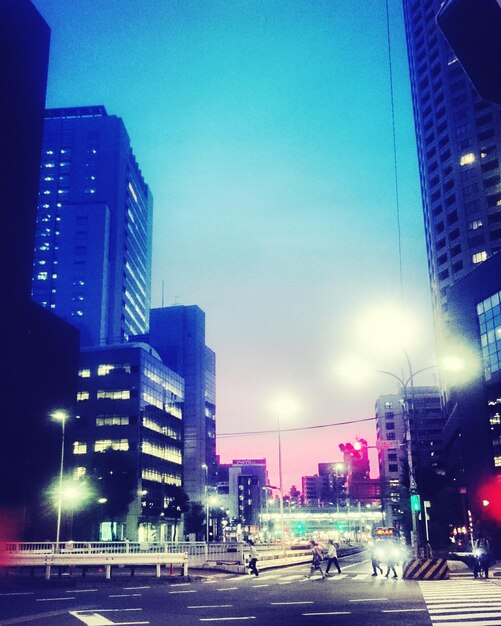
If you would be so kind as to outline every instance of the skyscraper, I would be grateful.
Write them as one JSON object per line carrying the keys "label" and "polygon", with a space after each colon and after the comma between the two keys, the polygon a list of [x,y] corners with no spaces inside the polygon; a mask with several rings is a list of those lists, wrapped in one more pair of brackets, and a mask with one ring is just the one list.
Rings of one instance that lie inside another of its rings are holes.
{"label": "skyscraper", "polygon": [[216,485],[216,455],[215,388],[216,384],[215,355],[205,344],[205,313],[197,306],[174,306],[151,310],[150,332],[139,340],[148,342],[159,354],[164,364],[184,378],[185,390],[183,416],[184,438],[183,469],[184,487],[191,499],[205,504],[209,485]]}
{"label": "skyscraper", "polygon": [[46,539],[55,533],[55,510],[49,507],[43,492],[57,474],[60,445],[60,428],[49,420],[51,411],[70,407],[75,394],[78,351],[78,332],[69,325],[31,301],[30,290],[37,198],[50,35],[49,27],[29,0],[3,0],[0,4],[0,73],[2,113],[0,125],[4,158],[0,172],[3,243],[1,247],[4,328],[0,361],[0,474],[2,478],[2,491],[0,497],[0,535],[10,519],[12,536],[26,540]]}
{"label": "skyscraper", "polygon": [[132,151],[129,136],[120,117],[108,114],[103,106],[47,109],[44,129],[33,277],[33,296],[36,301],[79,328],[82,346],[94,346],[124,341],[130,336],[146,332],[149,318],[151,269],[152,198]]}
{"label": "skyscraper", "polygon": [[403,0],[422,196],[430,281],[439,339],[442,334],[442,324],[447,318],[447,295],[449,287],[464,276],[473,268],[501,249],[501,124],[500,107],[483,100],[479,97],[434,20],[443,0]]}

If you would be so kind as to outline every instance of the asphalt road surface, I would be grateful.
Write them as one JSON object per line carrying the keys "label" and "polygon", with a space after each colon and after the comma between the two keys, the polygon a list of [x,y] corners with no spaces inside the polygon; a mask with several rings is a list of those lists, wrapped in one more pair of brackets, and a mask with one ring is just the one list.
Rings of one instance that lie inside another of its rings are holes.
{"label": "asphalt road surface", "polygon": [[64,577],[47,584],[28,580],[0,586],[0,626],[19,624],[47,626],[174,625],[232,624],[243,623],[290,626],[297,624],[348,626],[401,626],[410,625],[459,626],[470,623],[479,626],[501,626],[501,586],[490,580],[475,580],[470,576],[457,576],[448,581],[428,581],[422,582],[372,576],[372,569],[366,553],[340,559],[342,572],[323,580],[317,575],[308,580],[305,576],[309,569],[305,565],[262,571],[258,577],[221,574],[207,575],[188,582],[183,582],[139,576],[133,578],[118,576],[110,581],[94,578]]}

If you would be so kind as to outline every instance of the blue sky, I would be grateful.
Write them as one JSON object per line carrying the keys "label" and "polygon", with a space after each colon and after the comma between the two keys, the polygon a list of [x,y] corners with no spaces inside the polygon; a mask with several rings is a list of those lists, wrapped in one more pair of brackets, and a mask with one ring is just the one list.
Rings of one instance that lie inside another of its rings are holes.
{"label": "blue sky", "polygon": [[[365,387],[349,388],[332,371],[339,357],[352,350],[351,320],[377,303],[399,298],[398,248],[385,1],[340,0],[197,0],[33,0],[53,31],[47,103],[50,107],[104,104],[108,112],[123,118],[141,169],[154,195],[153,306],[160,306],[163,282],[166,304],[197,304],[206,311],[208,344],[218,353],[218,432],[272,429],[276,421],[271,405],[277,393],[296,397],[301,407],[290,421],[292,428],[371,417],[376,396],[396,389],[392,379],[380,377]],[[416,369],[434,363],[428,280],[401,2],[389,0],[392,42],[405,304],[421,320],[424,334],[411,355]],[[316,462],[339,460],[338,444],[359,434],[374,442],[374,426],[365,424],[283,435],[284,482],[299,484],[301,475],[316,473]],[[276,438],[264,435],[219,440],[221,459],[267,457],[272,480],[276,481]],[[379,355],[374,367],[399,371],[402,359]]]}

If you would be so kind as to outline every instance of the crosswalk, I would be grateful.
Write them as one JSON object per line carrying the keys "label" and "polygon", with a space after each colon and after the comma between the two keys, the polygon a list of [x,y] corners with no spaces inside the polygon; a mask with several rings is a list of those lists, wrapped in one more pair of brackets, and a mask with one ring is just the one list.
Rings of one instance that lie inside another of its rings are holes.
{"label": "crosswalk", "polygon": [[501,626],[501,587],[488,580],[472,580],[456,579],[447,581],[420,581],[419,583],[433,626],[460,626],[471,623],[477,626]]}

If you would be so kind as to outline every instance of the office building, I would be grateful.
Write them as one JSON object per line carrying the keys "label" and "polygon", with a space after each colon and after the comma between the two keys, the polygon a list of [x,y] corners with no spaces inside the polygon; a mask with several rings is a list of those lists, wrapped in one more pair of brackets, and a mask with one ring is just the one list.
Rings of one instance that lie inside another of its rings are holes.
{"label": "office building", "polygon": [[[404,392],[380,396],[375,405],[376,431],[379,450],[378,455],[381,486],[381,497],[387,525],[401,528],[404,520],[404,510],[408,510],[409,488],[409,466],[407,452],[407,439],[403,408]],[[443,470],[443,453],[442,430],[444,422],[439,388],[431,386],[415,386],[412,392],[412,398],[408,397],[410,419],[409,424],[413,467],[418,490],[423,498],[432,498],[429,490]]]}
{"label": "office building", "polygon": [[130,140],[122,120],[114,115],[108,115],[103,106],[48,109],[45,115],[32,289],[34,300],[80,329],[82,346],[94,346],[126,341],[130,336],[147,332],[150,303],[151,268],[152,198],[131,148]]}
{"label": "office building", "polygon": [[[102,505],[103,512],[99,516],[100,527],[99,538],[139,541],[163,541],[172,539],[174,522],[168,519],[169,485],[182,486],[182,412],[184,393],[184,382],[181,377],[164,365],[158,353],[146,343],[131,343],[83,349],[80,362],[77,417],[68,424],[74,478],[84,482],[91,481],[99,456],[108,451],[118,451],[129,461],[134,479],[133,497],[125,512],[118,515],[111,529],[111,519],[105,519],[106,503]],[[108,494],[96,493],[93,498],[109,498]],[[84,527],[84,538],[89,538],[89,529]]]}
{"label": "office building", "polygon": [[436,24],[435,17],[443,0],[403,0],[422,196],[429,272],[438,339],[443,342],[443,324],[447,317],[448,292],[450,287],[501,248],[501,118],[498,107],[479,97]]}
{"label": "office building", "polygon": [[501,271],[501,254],[496,254],[452,287],[449,294],[449,325],[451,334],[461,337],[469,346],[469,355],[464,372],[449,376],[445,380],[446,413],[447,419],[444,430],[445,462],[449,479],[455,495],[455,504],[456,526],[468,525],[467,510],[471,513],[475,529],[489,530],[497,509],[497,532],[490,534],[500,536],[501,514],[499,500],[501,488]]}
{"label": "office building", "polygon": [[207,347],[205,341],[205,313],[197,306],[175,306],[152,309],[150,313],[150,332],[141,338],[155,348],[166,366],[179,374],[185,380],[185,389],[183,423],[184,432],[183,477],[184,488],[192,501],[204,504],[210,486],[215,486],[217,466],[215,440],[216,435],[215,386],[216,377],[214,352]]}
{"label": "office building", "polygon": [[50,413],[58,409],[71,409],[76,390],[76,376],[78,357],[78,332],[31,301],[31,280],[37,199],[50,36],[50,29],[29,0],[4,0],[0,5],[0,75],[2,111],[0,131],[4,156],[0,170],[2,225],[3,239],[1,249],[3,308],[2,355],[0,359],[0,473],[2,480],[0,499],[0,535],[25,540],[40,540],[56,537],[56,509],[47,497],[48,491],[58,474],[61,442],[61,428],[50,419]]}

